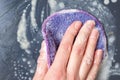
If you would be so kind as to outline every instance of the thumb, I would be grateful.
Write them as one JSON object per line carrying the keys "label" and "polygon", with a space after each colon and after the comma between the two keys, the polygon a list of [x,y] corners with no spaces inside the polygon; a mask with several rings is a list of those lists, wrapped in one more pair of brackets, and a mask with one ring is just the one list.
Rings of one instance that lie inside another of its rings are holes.
{"label": "thumb", "polygon": [[37,67],[33,80],[43,80],[44,77],[47,71],[48,71],[47,58],[46,46],[45,41],[43,41],[41,47],[40,52],[40,56],[38,58],[37,63]]}

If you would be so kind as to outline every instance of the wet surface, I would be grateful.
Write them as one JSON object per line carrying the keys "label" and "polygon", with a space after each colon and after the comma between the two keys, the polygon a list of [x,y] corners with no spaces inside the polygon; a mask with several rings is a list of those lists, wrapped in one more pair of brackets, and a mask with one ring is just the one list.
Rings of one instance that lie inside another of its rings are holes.
{"label": "wet surface", "polygon": [[[0,0],[0,73],[0,80],[32,80],[33,75],[36,68],[36,61],[39,54],[40,45],[42,40],[41,29],[41,25],[44,19],[52,13],[61,9],[68,8],[74,8],[83,9],[88,11],[95,15],[104,24],[108,40],[108,46],[109,58],[110,62],[108,62],[109,67],[107,67],[106,72],[108,71],[109,73],[107,78],[103,78],[100,80],[107,80],[105,79],[111,80],[116,79],[114,80],[119,80],[120,78],[120,62],[119,57],[120,59],[120,53],[119,55],[120,49],[119,44],[120,38],[119,33],[120,25],[119,20],[120,22],[120,1],[116,0],[104,0],[101,2],[97,1],[99,0],[95,0],[94,4],[92,0],[86,0],[86,2],[83,0],[69,0],[69,2],[65,0],[53,0],[49,1],[45,0]],[[58,5],[55,9],[54,6],[58,4]],[[96,2],[98,4],[100,5],[96,5]]]}

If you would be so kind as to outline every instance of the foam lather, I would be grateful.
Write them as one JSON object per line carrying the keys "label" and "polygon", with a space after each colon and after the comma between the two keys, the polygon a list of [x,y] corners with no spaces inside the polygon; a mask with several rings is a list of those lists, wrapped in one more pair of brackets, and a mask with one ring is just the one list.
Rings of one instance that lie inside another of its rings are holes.
{"label": "foam lather", "polygon": [[99,37],[97,44],[96,49],[102,49],[104,51],[103,58],[104,59],[107,54],[106,39],[105,32],[103,27],[99,20],[95,17],[89,13],[85,11],[81,10],[73,9],[69,9],[67,10],[62,10],[51,15],[43,22],[42,27],[42,34],[45,41],[46,42],[47,50],[48,65],[50,66],[52,63],[54,59],[55,55],[60,43],[63,36],[66,30],[69,26],[70,25],[75,21],[80,21],[84,24],[87,20],[94,20],[96,24],[95,26],[99,31],[100,34]]}

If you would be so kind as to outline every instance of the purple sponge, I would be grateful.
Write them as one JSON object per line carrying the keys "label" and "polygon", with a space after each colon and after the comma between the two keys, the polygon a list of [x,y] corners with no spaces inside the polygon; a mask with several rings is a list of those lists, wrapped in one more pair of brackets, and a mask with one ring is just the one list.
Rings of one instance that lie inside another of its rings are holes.
{"label": "purple sponge", "polygon": [[81,10],[71,9],[67,10],[63,10],[55,13],[48,17],[44,22],[42,26],[42,31],[43,37],[45,40],[47,47],[47,51],[48,63],[49,67],[52,63],[54,59],[55,55],[56,52],[63,36],[65,32],[69,25],[73,23],[75,21],[80,21],[84,24],[87,20],[94,20],[96,24],[95,26],[99,31],[100,34],[99,39],[97,44],[96,49],[102,49],[104,52],[103,58],[107,55],[106,42],[106,38],[104,30],[100,22],[93,16],[89,13],[85,11]]}

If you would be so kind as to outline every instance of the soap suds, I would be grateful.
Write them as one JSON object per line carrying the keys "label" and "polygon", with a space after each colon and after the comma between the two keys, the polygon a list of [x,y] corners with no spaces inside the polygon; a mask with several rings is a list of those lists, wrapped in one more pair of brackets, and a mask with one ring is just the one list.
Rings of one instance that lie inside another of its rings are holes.
{"label": "soap suds", "polygon": [[48,2],[50,6],[51,10],[51,14],[55,12],[56,10],[55,6],[56,8],[57,6],[57,2],[54,0],[48,0]]}
{"label": "soap suds", "polygon": [[[110,4],[110,0],[104,0],[104,4],[106,5]],[[111,0],[111,3],[116,3],[118,1],[116,0]]]}
{"label": "soap suds", "polygon": [[44,16],[44,8],[42,8],[41,15],[41,22],[43,22]]}
{"label": "soap suds", "polygon": [[63,2],[60,2],[59,5],[60,8],[64,8],[65,6]]}
{"label": "soap suds", "polygon": [[116,0],[111,0],[112,3],[116,3],[118,1]]}
{"label": "soap suds", "polygon": [[30,11],[31,23],[32,27],[31,27],[33,31],[36,30],[37,30],[37,25],[35,17],[36,8],[37,0],[31,0],[31,13]]}
{"label": "soap suds", "polygon": [[111,2],[108,0],[104,0],[104,4],[107,5]]}
{"label": "soap suds", "polygon": [[115,40],[115,36],[112,36],[108,38],[108,43],[113,43]]}
{"label": "soap suds", "polygon": [[30,44],[27,38],[26,33],[27,26],[26,21],[26,11],[29,6],[29,4],[26,8],[26,10],[25,8],[21,17],[21,19],[18,25],[17,36],[17,40],[20,44],[20,47],[24,50],[29,54],[31,52],[28,50],[30,46]]}
{"label": "soap suds", "polygon": [[[19,22],[17,33],[17,40],[20,45],[20,48],[25,51],[24,54],[21,55],[22,58],[17,60],[18,61],[14,61],[13,63],[14,71],[14,75],[17,79],[18,80],[32,80],[32,76],[31,78],[30,75],[33,75],[35,71],[35,67],[33,67],[33,63],[34,65],[35,63],[36,62],[32,61],[34,59],[30,56],[32,51],[33,54],[32,50],[30,50],[31,48],[31,44],[35,43],[36,42],[37,42],[36,38],[33,38],[33,40],[29,40],[28,37],[28,30],[27,32],[28,28],[28,25],[30,25],[29,27],[32,33],[36,33],[34,32],[38,30],[36,20],[35,15],[37,0],[31,0],[31,4],[28,4],[24,10],[23,11],[21,18]],[[28,16],[29,16],[31,17],[29,17],[30,19],[30,24],[28,24]],[[28,13],[27,15],[28,11],[31,11],[29,12],[30,14],[28,15]],[[26,66],[24,66],[22,65],[26,64]],[[26,3],[28,0],[25,0]],[[31,10],[30,8],[31,6]],[[25,54],[26,53],[28,54]]]}

